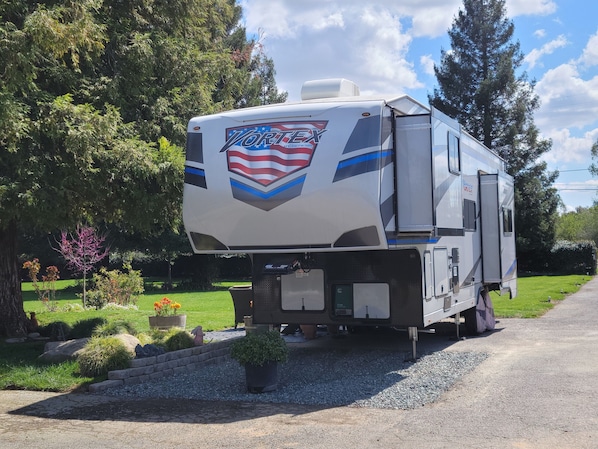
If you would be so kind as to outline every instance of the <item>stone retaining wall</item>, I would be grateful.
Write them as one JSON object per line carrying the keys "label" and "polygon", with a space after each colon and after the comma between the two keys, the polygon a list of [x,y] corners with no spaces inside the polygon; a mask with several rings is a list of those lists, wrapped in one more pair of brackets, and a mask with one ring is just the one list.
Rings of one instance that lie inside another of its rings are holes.
{"label": "stone retaining wall", "polygon": [[169,352],[156,356],[131,360],[129,368],[120,370],[110,371],[108,375],[108,380],[90,385],[89,392],[99,392],[114,387],[137,384],[147,381],[191,371],[195,371],[205,365],[221,363],[229,357],[230,347],[235,338],[186,349]]}

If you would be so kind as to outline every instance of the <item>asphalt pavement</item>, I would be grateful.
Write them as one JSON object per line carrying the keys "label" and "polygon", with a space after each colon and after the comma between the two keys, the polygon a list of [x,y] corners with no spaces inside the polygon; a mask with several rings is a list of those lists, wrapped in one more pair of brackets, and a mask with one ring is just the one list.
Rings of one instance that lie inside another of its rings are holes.
{"label": "asphalt pavement", "polygon": [[[421,335],[420,350],[469,351],[486,351],[490,356],[434,403],[412,410],[386,410],[345,407],[322,407],[279,404],[184,400],[144,399],[124,400],[120,398],[86,394],[65,394],[19,391],[0,391],[0,448],[20,449],[43,448],[229,448],[240,447],[263,448],[359,448],[395,447],[406,448],[598,448],[598,276],[539,319],[501,319],[494,332],[463,340],[449,340],[446,334]],[[323,344],[324,338],[303,344]]]}

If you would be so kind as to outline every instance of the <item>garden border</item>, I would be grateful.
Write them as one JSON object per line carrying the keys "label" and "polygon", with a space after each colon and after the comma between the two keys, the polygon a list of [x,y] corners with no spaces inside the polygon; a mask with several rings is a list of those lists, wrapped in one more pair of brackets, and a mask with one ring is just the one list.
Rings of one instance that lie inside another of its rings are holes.
{"label": "garden border", "polygon": [[144,382],[178,374],[197,370],[203,366],[221,363],[228,360],[231,344],[240,337],[214,342],[191,348],[168,352],[160,355],[143,358],[137,358],[130,361],[130,367],[125,369],[110,371],[107,380],[89,385],[88,391],[92,393],[102,392],[110,388],[139,384]]}

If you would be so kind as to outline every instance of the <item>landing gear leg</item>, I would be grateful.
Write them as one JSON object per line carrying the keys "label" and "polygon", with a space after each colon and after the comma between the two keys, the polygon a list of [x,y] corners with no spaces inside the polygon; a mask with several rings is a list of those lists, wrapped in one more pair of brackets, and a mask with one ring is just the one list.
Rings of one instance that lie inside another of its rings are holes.
{"label": "landing gear leg", "polygon": [[456,336],[456,340],[460,340],[460,323],[461,317],[460,312],[459,312],[455,314]]}
{"label": "landing gear leg", "polygon": [[418,328],[416,327],[408,327],[408,330],[409,338],[412,342],[412,361],[416,362],[417,358],[417,350],[418,332]]}

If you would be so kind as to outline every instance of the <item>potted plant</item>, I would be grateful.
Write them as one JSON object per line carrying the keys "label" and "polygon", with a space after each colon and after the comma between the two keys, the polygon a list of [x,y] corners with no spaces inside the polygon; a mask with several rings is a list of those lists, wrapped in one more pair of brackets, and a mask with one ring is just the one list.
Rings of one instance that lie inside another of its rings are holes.
{"label": "potted plant", "polygon": [[182,305],[177,302],[169,300],[169,298],[165,297],[154,303],[154,308],[156,315],[149,317],[150,328],[167,329],[174,327],[179,327],[185,329],[186,323],[186,315],[177,314]]}
{"label": "potted plant", "polygon": [[287,361],[288,357],[288,348],[285,341],[277,330],[257,333],[255,332],[249,333],[244,337],[234,342],[231,348],[231,357],[239,362],[239,364],[245,367],[247,388],[250,393],[259,393],[273,391],[277,388],[278,380],[278,365]]}

